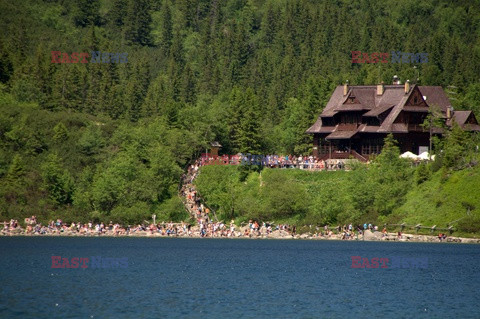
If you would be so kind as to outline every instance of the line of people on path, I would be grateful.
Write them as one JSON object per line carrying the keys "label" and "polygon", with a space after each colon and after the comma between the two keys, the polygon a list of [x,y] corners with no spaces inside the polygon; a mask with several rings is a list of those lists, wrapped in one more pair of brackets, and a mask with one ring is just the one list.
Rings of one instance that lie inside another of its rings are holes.
{"label": "line of people on path", "polygon": [[342,170],[346,168],[346,160],[342,159],[331,159],[323,160],[309,156],[276,155],[268,155],[264,156],[258,155],[245,155],[240,153],[235,155],[220,155],[220,156],[204,153],[200,158],[198,162],[198,166],[211,165],[260,165],[272,168],[294,168],[308,170]]}

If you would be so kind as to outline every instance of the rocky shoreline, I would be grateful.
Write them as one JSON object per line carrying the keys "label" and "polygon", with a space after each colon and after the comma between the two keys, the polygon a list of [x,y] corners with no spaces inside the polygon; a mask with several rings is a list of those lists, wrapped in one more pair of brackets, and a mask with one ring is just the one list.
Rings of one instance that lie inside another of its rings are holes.
{"label": "rocky shoreline", "polygon": [[441,240],[436,236],[409,234],[402,233],[399,237],[397,233],[388,233],[384,234],[380,232],[367,230],[364,235],[356,235],[350,239],[342,239],[342,234],[332,234],[328,235],[314,234],[301,234],[293,235],[289,232],[282,230],[274,230],[268,234],[264,233],[245,235],[242,228],[232,236],[201,236],[199,227],[192,227],[191,233],[172,234],[168,235],[157,232],[147,231],[137,231],[126,233],[116,233],[111,231],[107,231],[102,233],[93,232],[89,233],[81,233],[69,230],[43,234],[30,232],[29,234],[25,229],[19,228],[7,231],[4,230],[0,231],[0,237],[20,236],[25,237],[136,237],[159,238],[219,238],[242,239],[288,239],[292,240],[296,239],[307,240],[328,240],[351,241],[378,241],[401,242],[417,242],[440,243],[457,243],[480,244],[480,238],[468,238],[451,236]]}

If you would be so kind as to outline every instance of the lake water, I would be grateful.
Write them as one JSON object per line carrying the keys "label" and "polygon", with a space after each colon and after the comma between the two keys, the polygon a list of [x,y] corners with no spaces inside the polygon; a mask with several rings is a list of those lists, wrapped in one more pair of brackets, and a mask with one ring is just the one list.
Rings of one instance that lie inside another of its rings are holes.
{"label": "lake water", "polygon": [[[0,318],[265,318],[457,318],[480,318],[480,245],[445,244],[280,240],[171,239],[167,238],[126,238],[2,237],[0,241]],[[411,258],[419,260],[428,259],[428,265],[414,268],[352,268],[352,255],[367,258]],[[86,268],[52,268],[52,256],[68,257],[70,264],[73,257],[90,258]],[[104,269],[99,259],[109,261]],[[92,256],[97,259],[92,265]]]}

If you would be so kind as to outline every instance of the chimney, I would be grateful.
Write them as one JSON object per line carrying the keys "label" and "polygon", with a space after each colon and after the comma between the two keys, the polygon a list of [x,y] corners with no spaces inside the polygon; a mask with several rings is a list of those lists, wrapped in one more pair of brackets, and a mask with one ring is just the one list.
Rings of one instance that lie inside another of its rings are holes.
{"label": "chimney", "polygon": [[397,75],[394,75],[393,77],[393,81],[392,81],[394,85],[396,85],[400,84],[400,80]]}
{"label": "chimney", "polygon": [[384,91],[384,85],[383,81],[379,84],[377,84],[377,95],[379,95],[379,96],[383,95]]}
{"label": "chimney", "polygon": [[410,88],[410,83],[408,79],[405,83],[405,94],[407,94],[409,92]]}
{"label": "chimney", "polygon": [[346,96],[348,92],[348,85],[349,81],[347,79],[344,85],[343,91],[343,95]]}
{"label": "chimney", "polygon": [[447,112],[446,116],[447,114],[447,119],[451,119],[451,114],[452,116],[451,111],[452,111],[450,106],[448,106],[447,108]]}

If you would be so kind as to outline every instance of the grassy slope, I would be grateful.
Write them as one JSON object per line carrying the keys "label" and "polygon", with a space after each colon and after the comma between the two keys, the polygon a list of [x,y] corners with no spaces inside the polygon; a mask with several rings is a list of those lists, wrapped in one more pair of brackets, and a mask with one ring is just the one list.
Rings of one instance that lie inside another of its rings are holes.
{"label": "grassy slope", "polygon": [[[244,220],[250,218],[259,218],[264,220],[302,224],[321,224],[325,222],[334,224],[367,219],[373,223],[372,217],[365,212],[361,216],[353,215],[351,198],[349,191],[351,187],[351,175],[357,172],[312,172],[297,170],[264,169],[261,174],[251,172],[243,183],[238,183],[238,168],[231,166],[209,166],[201,169],[201,173],[196,183],[201,194],[207,199],[207,203],[214,206],[221,215],[230,210],[228,198],[235,197],[235,217]],[[471,215],[453,224],[457,229],[460,225],[464,230],[455,234],[466,234],[470,225],[470,231],[478,232],[480,228],[480,197],[480,166],[473,169],[458,171],[447,175],[442,171],[437,172],[427,181],[411,189],[406,196],[404,204],[387,217],[386,222],[393,223],[422,224],[426,226],[436,225],[441,228],[454,221],[466,216],[467,207],[470,207]],[[286,204],[294,213],[278,213]],[[297,205],[288,206],[289,202],[300,201]]]}
{"label": "grassy slope", "polygon": [[[315,173],[306,171],[289,169],[264,169],[261,173],[255,172],[250,172],[243,182],[239,182],[239,178],[242,174],[240,167],[230,166],[206,166],[201,169],[201,173],[195,182],[199,191],[206,200],[207,204],[213,207],[223,218],[228,219],[232,217],[243,219],[256,218],[272,221],[296,221],[303,219],[320,223],[331,219],[332,213],[338,214],[342,212],[341,198],[345,195],[346,179],[346,172],[333,172]],[[233,205],[235,216],[228,215],[232,210]]]}
{"label": "grassy slope", "polygon": [[[391,217],[392,221],[400,221],[410,224],[436,225],[439,227],[444,227],[456,220],[463,218],[461,223],[464,223],[467,215],[467,208],[470,208],[470,215],[475,219],[480,217],[480,167],[476,166],[474,169],[470,169],[454,172],[447,176],[442,170],[433,175],[431,179],[413,189],[407,194],[405,204],[400,207]],[[459,224],[455,223],[452,225],[456,226]]]}

